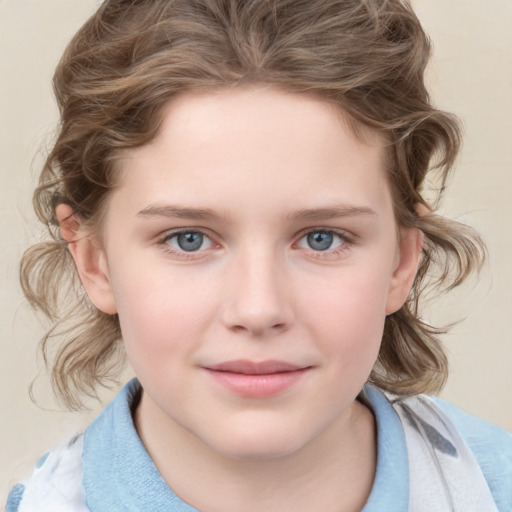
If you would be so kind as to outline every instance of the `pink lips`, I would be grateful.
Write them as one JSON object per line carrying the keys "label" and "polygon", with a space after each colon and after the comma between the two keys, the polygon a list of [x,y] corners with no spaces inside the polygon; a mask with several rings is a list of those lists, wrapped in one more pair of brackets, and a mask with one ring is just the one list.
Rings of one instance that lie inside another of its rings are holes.
{"label": "pink lips", "polygon": [[301,367],[285,362],[272,360],[260,362],[255,362],[247,360],[236,360],[222,363],[205,368],[212,378],[218,383],[229,390],[246,397],[255,398],[262,398],[277,395],[287,390],[300,380],[311,367]]}

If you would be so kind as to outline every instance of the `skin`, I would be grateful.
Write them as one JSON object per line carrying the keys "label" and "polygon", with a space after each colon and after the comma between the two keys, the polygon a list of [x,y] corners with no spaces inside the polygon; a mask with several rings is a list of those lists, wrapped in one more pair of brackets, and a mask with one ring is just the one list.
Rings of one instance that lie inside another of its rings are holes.
{"label": "skin", "polygon": [[[376,134],[365,129],[364,143],[346,126],[339,111],[318,99],[264,87],[223,90],[206,94],[183,94],[165,107],[163,127],[154,142],[127,153],[120,163],[120,182],[110,196],[101,239],[85,232],[65,204],[56,211],[83,282],[94,305],[106,313],[118,313],[127,355],[144,390],[134,418],[139,435],[167,483],[186,501],[204,512],[300,511],[315,509],[336,512],[361,510],[370,492],[376,465],[375,423],[371,412],[356,399],[377,358],[386,316],[400,308],[408,295],[417,267],[422,240],[418,230],[399,231],[394,217],[390,189],[385,177],[383,143]],[[302,368],[300,377],[282,392],[261,397],[246,396],[220,385],[209,369],[220,363],[242,359],[254,362],[279,360]],[[201,242],[198,250],[183,251],[176,229]],[[329,248],[318,250],[317,239],[327,240]]]}

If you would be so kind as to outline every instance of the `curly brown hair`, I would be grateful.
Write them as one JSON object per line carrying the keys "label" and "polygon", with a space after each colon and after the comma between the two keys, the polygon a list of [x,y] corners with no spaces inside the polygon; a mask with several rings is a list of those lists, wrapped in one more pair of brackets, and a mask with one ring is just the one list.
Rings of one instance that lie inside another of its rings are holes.
{"label": "curly brown hair", "polygon": [[[158,132],[163,105],[182,91],[202,92],[249,83],[264,83],[290,92],[313,94],[336,105],[352,119],[355,132],[361,124],[378,131],[388,143],[388,170],[398,225],[419,228],[425,235],[422,261],[409,299],[400,310],[386,318],[380,355],[369,379],[375,386],[401,395],[440,390],[447,377],[447,360],[436,329],[419,319],[418,302],[427,285],[442,291],[457,286],[484,261],[485,248],[478,235],[466,226],[435,214],[421,193],[428,172],[436,171],[440,196],[460,146],[460,130],[456,117],[433,107],[424,84],[424,73],[430,54],[430,43],[408,1],[400,0],[107,0],[76,34],[59,63],[53,81],[61,118],[58,136],[42,170],[33,201],[39,218],[50,230],[51,240],[28,248],[21,263],[21,283],[27,299],[51,319],[53,326],[41,342],[46,363],[52,368],[52,381],[57,395],[70,408],[80,408],[82,394],[94,395],[97,385],[106,385],[117,375],[123,352],[118,318],[95,309],[88,301],[55,219],[55,206],[66,202],[90,229],[99,229],[109,192],[116,184],[116,161],[122,151],[149,143]],[[419,216],[419,204],[427,213]]]}

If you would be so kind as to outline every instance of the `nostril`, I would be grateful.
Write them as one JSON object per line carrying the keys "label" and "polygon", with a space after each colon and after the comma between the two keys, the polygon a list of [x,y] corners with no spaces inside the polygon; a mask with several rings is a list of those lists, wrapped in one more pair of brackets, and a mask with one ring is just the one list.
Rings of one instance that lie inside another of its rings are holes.
{"label": "nostril", "polygon": [[283,293],[283,288],[273,278],[259,279],[255,282],[254,276],[252,279],[234,283],[222,305],[220,313],[220,321],[232,332],[250,334],[260,337],[265,335],[274,336],[289,328],[293,321],[294,317],[292,305],[292,300]]}
{"label": "nostril", "polygon": [[251,325],[235,324],[231,325],[231,330],[235,332],[242,333],[250,333],[257,336],[262,336],[273,333],[274,334],[279,333],[287,329],[287,324],[283,322],[284,323],[274,323],[276,324],[266,326],[262,325]]}

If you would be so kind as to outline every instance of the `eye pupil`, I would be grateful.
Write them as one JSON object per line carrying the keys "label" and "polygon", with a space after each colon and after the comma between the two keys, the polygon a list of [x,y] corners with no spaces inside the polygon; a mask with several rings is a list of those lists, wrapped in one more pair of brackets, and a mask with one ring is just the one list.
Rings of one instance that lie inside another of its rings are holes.
{"label": "eye pupil", "polygon": [[319,251],[323,251],[327,250],[331,247],[333,243],[334,237],[333,233],[322,231],[308,233],[307,237],[308,245],[314,250]]}
{"label": "eye pupil", "polygon": [[192,232],[182,233],[178,235],[176,240],[179,247],[184,251],[191,252],[200,249],[203,244],[204,239],[204,235],[200,233]]}

